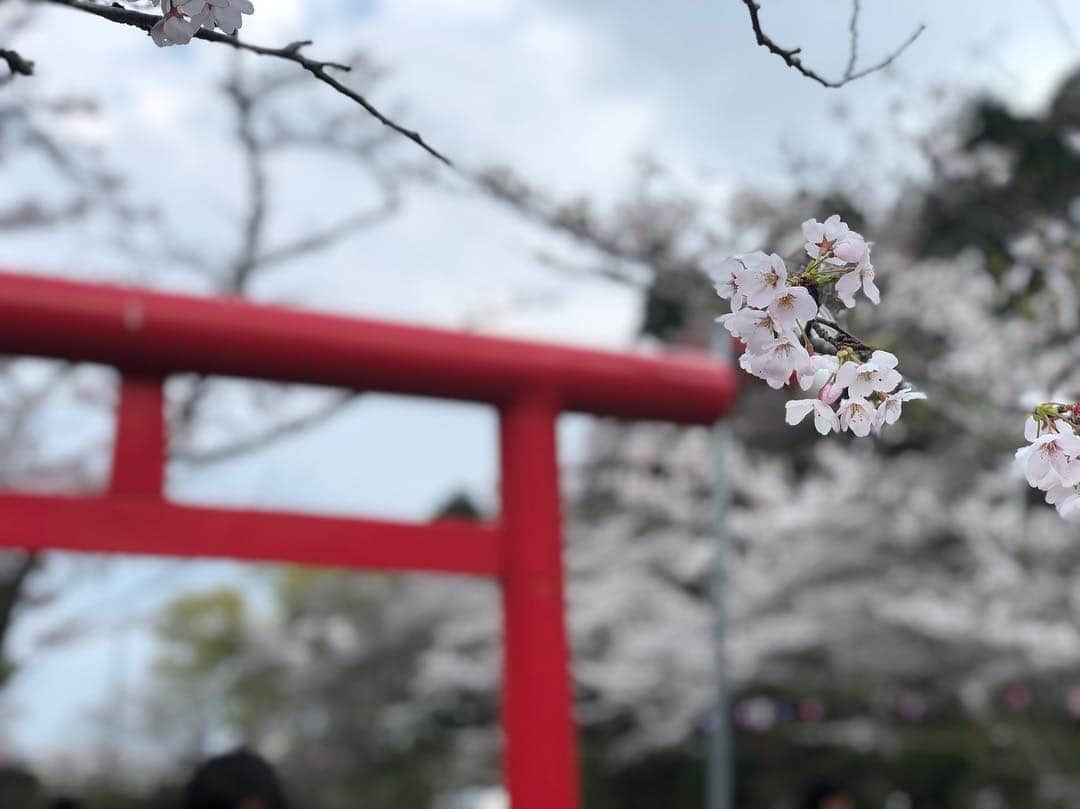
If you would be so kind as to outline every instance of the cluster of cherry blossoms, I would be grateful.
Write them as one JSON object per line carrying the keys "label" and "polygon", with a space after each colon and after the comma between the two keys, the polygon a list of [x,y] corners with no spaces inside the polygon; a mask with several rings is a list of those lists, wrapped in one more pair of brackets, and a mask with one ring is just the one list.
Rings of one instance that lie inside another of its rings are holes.
{"label": "cluster of cherry blossoms", "polygon": [[1016,458],[1031,486],[1044,491],[1046,502],[1054,506],[1066,521],[1080,523],[1080,403],[1068,404],[1049,402],[1036,406],[1026,421],[1024,432],[1028,445],[1017,450]]}
{"label": "cluster of cherry blossoms", "polygon": [[254,13],[252,0],[154,0],[155,5],[160,6],[164,17],[151,28],[151,38],[160,47],[178,44],[187,44],[201,28],[212,30],[216,28],[229,35],[233,35],[242,27],[242,15]]}
{"label": "cluster of cherry blossoms", "polygon": [[719,270],[716,288],[720,297],[730,300],[731,312],[717,319],[746,347],[739,359],[739,367],[778,390],[794,382],[804,391],[815,390],[815,397],[788,401],[786,422],[794,426],[812,412],[818,433],[850,431],[861,438],[899,420],[905,402],[927,397],[900,384],[904,380],[897,370],[898,360],[892,353],[871,348],[838,326],[823,303],[830,294],[849,308],[855,306],[855,296],[860,290],[874,305],[881,301],[870,259],[870,245],[835,214],[821,223],[812,218],[801,225],[809,260],[796,275],[790,275],[781,256],[757,251],[725,259]]}

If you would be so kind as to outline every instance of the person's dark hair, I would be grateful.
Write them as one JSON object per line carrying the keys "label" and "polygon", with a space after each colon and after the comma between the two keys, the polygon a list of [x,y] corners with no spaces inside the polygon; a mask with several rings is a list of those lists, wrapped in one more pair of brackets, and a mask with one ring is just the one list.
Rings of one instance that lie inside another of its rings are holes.
{"label": "person's dark hair", "polygon": [[185,790],[185,809],[239,809],[247,802],[254,802],[261,809],[286,809],[285,799],[277,778],[271,766],[259,756],[246,750],[237,751],[209,759],[197,769]]}
{"label": "person's dark hair", "polygon": [[66,797],[61,797],[53,800],[49,805],[49,809],[81,809],[82,805],[80,802],[72,798]]}
{"label": "person's dark hair", "polygon": [[798,809],[818,809],[830,798],[846,796],[846,792],[842,787],[832,781],[820,780],[812,783],[805,790],[802,798],[798,805]]}

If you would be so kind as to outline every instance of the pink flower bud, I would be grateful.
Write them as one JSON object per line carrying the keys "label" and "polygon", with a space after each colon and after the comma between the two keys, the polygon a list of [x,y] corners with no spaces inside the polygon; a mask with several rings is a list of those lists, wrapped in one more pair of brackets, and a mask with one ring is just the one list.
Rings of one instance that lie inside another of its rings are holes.
{"label": "pink flower bud", "polygon": [[867,246],[865,240],[858,234],[853,232],[846,235],[836,243],[833,249],[833,254],[838,258],[850,264],[857,264],[863,260],[867,250]]}
{"label": "pink flower bud", "polygon": [[818,395],[819,399],[826,404],[831,405],[835,403],[843,395],[843,387],[837,386],[834,380],[823,386]]}

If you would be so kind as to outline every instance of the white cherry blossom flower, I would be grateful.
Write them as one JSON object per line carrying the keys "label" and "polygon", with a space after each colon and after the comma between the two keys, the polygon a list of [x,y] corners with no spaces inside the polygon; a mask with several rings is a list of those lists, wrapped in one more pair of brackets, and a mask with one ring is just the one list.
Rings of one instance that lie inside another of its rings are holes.
{"label": "white cherry blossom flower", "polygon": [[254,13],[254,6],[251,0],[154,0],[161,9],[164,17],[151,28],[151,36],[154,42],[161,47],[179,44],[187,44],[200,28],[211,30],[217,28],[226,34],[233,35],[241,28],[243,15]]}
{"label": "white cherry blossom flower", "polygon": [[842,430],[849,430],[858,437],[867,437],[876,424],[876,410],[873,404],[865,398],[857,396],[843,399],[838,408],[839,419]]}
{"label": "white cherry blossom flower", "polygon": [[800,423],[813,410],[815,427],[821,435],[826,435],[833,431],[840,432],[840,424],[838,415],[834,410],[819,399],[812,398],[810,399],[800,399],[788,401],[785,406],[786,412],[786,423],[793,426]]}
{"label": "white cherry blossom flower", "polygon": [[733,313],[742,308],[745,301],[745,297],[740,290],[739,279],[739,274],[744,269],[739,257],[733,256],[725,259],[717,268],[714,274],[716,279],[715,288],[721,298],[730,300],[730,306]]}
{"label": "white cherry blossom flower", "polygon": [[848,309],[855,306],[854,294],[861,288],[868,299],[876,306],[880,301],[880,293],[874,282],[875,272],[868,255],[850,272],[842,276],[836,284],[836,294]]}
{"label": "white cherry blossom flower", "polygon": [[810,219],[802,223],[801,230],[806,241],[805,246],[806,251],[810,257],[815,259],[827,257],[831,254],[836,243],[850,232],[847,224],[842,221],[838,215],[834,214],[821,223],[814,219]]}
{"label": "white cherry blossom flower", "polygon": [[1048,422],[1035,419],[1033,416],[1029,416],[1025,422],[1024,431],[1025,439],[1031,442],[1035,441],[1039,436],[1049,433],[1069,433],[1073,432],[1072,427],[1063,419],[1052,419]]}
{"label": "white cherry blossom flower", "polygon": [[877,365],[882,372],[882,382],[884,387],[878,389],[885,392],[893,391],[903,378],[901,374],[896,370],[898,365],[898,359],[893,353],[880,350],[874,350],[871,355],[870,361]]}
{"label": "white cherry blossom flower", "polygon": [[879,426],[895,424],[901,416],[903,402],[917,400],[923,400],[927,398],[925,393],[915,391],[909,388],[904,388],[894,393],[886,394],[882,402],[878,405],[877,416]]}
{"label": "white cherry blossom flower", "polygon": [[792,375],[811,366],[809,354],[803,346],[789,334],[766,342],[758,353],[744,355],[749,357],[748,364],[744,367],[754,375],[764,380],[772,388],[779,389],[788,384]]}
{"label": "white cherry blossom flower", "polygon": [[717,319],[732,335],[742,341],[750,352],[755,353],[759,351],[765,343],[775,338],[783,331],[768,311],[746,307]]}
{"label": "white cherry blossom flower", "polygon": [[1054,505],[1061,517],[1070,522],[1080,523],[1080,485],[1067,486],[1058,484],[1050,487],[1047,491],[1045,500],[1049,504]]}
{"label": "white cherry blossom flower", "polygon": [[862,363],[848,362],[841,366],[836,375],[836,384],[842,389],[847,389],[852,397],[863,398],[871,395],[876,392],[889,392],[900,382],[900,376],[896,371],[890,368],[884,368],[872,358],[869,362]]}
{"label": "white cherry blossom flower", "polygon": [[1080,483],[1080,437],[1071,431],[1067,433],[1046,433],[1038,437],[1030,444],[1017,450],[1016,457],[1030,485],[1036,488],[1046,490],[1057,484],[1072,486]]}
{"label": "white cherry blossom flower", "polygon": [[815,317],[818,312],[818,305],[814,300],[810,292],[804,287],[796,286],[792,287],[784,287],[775,293],[772,299],[768,304],[768,312],[784,332],[793,329],[797,322],[805,322]]}
{"label": "white cherry blossom flower", "polygon": [[[188,0],[189,4],[196,6],[206,5],[202,13],[208,12],[211,22],[227,34],[233,35],[242,27],[242,14],[251,14],[255,11],[251,0]],[[206,22],[203,22],[204,27],[213,27]]]}
{"label": "white cherry blossom flower", "polygon": [[739,289],[745,294],[748,305],[759,308],[766,308],[778,292],[785,289],[788,275],[785,265],[781,257],[775,253],[768,255],[760,251],[745,255],[742,259],[743,269],[739,276]]}

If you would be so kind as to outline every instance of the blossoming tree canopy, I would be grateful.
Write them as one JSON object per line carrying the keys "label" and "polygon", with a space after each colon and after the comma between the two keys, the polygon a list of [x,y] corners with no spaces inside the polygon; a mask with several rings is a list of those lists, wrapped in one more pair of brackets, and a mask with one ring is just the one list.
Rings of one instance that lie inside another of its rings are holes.
{"label": "blossoming tree canopy", "polygon": [[1017,450],[1016,458],[1030,485],[1044,492],[1047,503],[1054,505],[1060,515],[1069,522],[1080,523],[1080,402],[1071,403],[1047,402],[1035,407],[1026,421],[1024,432],[1028,445]]}
{"label": "blossoming tree canopy", "polygon": [[233,35],[242,27],[242,14],[251,14],[255,11],[251,0],[155,0],[155,5],[160,6],[164,17],[150,29],[153,41],[160,47],[178,44],[187,44],[199,29],[204,28],[208,30],[219,29],[226,34]]}
{"label": "blossoming tree canopy", "polygon": [[839,326],[825,303],[829,289],[847,309],[855,306],[855,295],[860,291],[874,304],[881,302],[868,242],[834,214],[821,223],[812,218],[801,225],[809,261],[794,275],[790,275],[781,256],[757,251],[727,258],[718,269],[717,294],[730,301],[731,312],[717,319],[746,347],[738,362],[742,369],[778,390],[796,382],[803,391],[815,391],[815,397],[788,401],[786,423],[796,425],[813,412],[816,429],[822,434],[849,431],[862,438],[899,420],[904,402],[926,397],[904,385],[895,355],[869,346]]}

